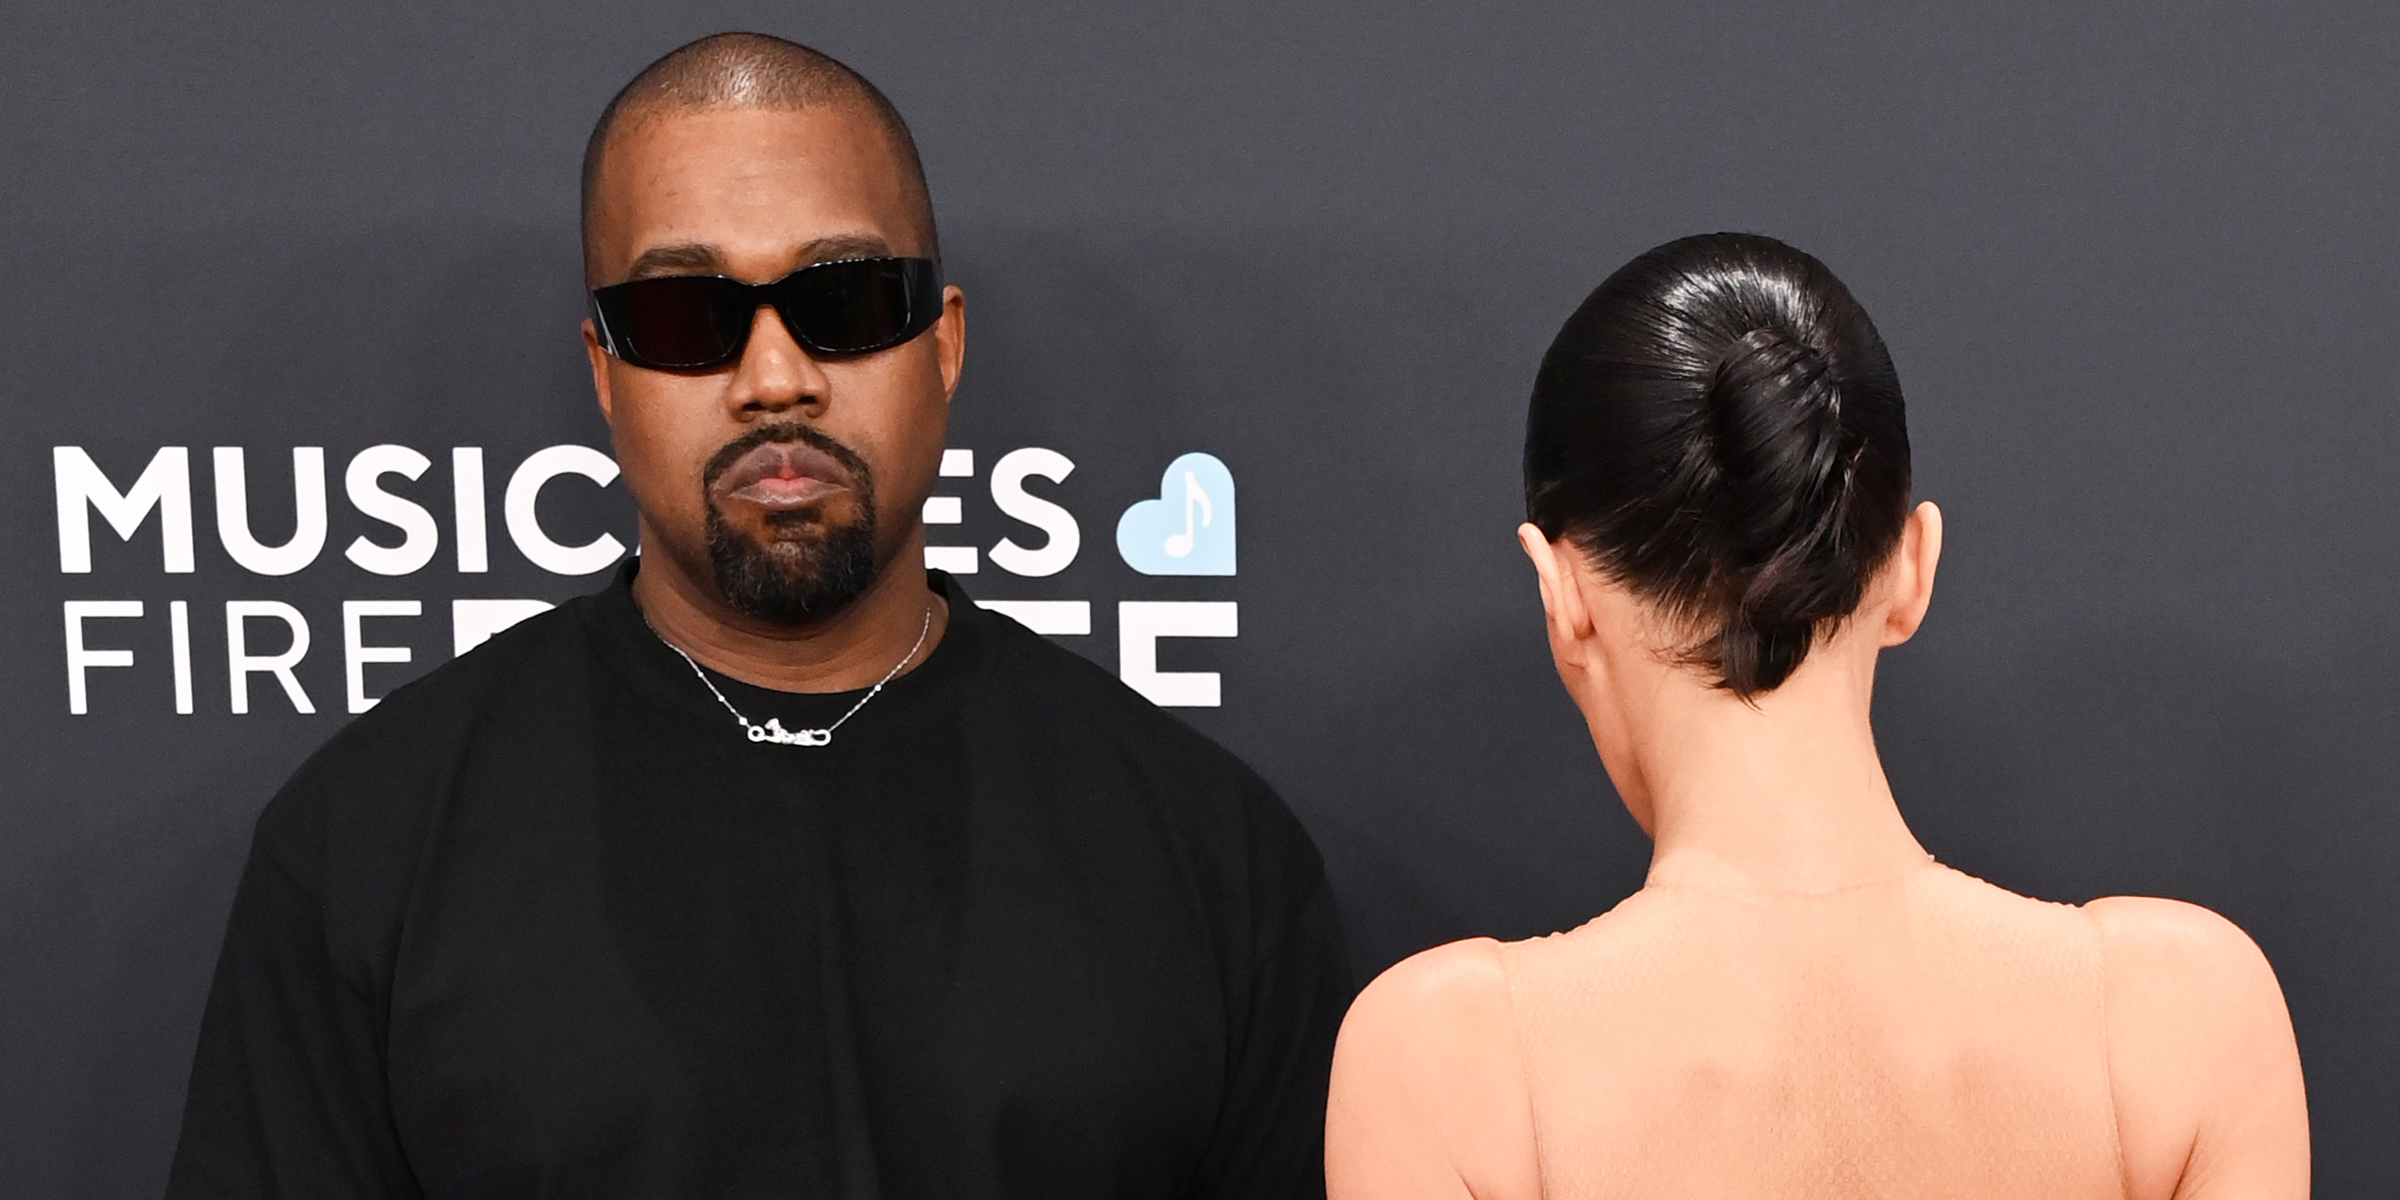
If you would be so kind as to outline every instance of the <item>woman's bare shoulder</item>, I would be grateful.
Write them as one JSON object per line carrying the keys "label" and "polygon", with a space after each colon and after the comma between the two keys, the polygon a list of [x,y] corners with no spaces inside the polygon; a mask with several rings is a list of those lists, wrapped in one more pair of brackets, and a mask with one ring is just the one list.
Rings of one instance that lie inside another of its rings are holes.
{"label": "woman's bare shoulder", "polygon": [[1399,1003],[1428,1002],[1442,1004],[1488,1000],[1495,996],[1505,999],[1507,989],[1503,943],[1487,936],[1445,943],[1410,956],[1382,972],[1360,996],[1363,1001],[1369,993],[1385,995]]}
{"label": "woman's bare shoulder", "polygon": [[1502,944],[1490,938],[1474,938],[1437,946],[1409,957],[1380,973],[1355,999],[1343,1023],[1337,1055],[1337,1070],[1346,1054],[1354,1069],[1390,1076],[1482,1072],[1501,1060],[1514,1067],[1514,1023]]}
{"label": "woman's bare shoulder", "polygon": [[2098,934],[2113,1032],[2120,1026],[2136,1026],[2153,1038],[2175,1032],[2179,1040],[2223,1046],[2225,1036],[2277,1033],[2288,1040],[2288,1018],[2279,984],[2262,950],[2239,926],[2210,909],[2184,901],[2148,896],[2111,896],[2082,905]]}
{"label": "woman's bare shoulder", "polygon": [[1410,957],[1383,972],[1358,996],[1345,1019],[1336,1046],[1327,1128],[1327,1179],[1333,1196],[1538,1196],[1538,1170],[1501,942],[1480,938],[1445,944]]}
{"label": "woman's bare shoulder", "polygon": [[2139,961],[2170,961],[2185,969],[2241,972],[2265,966],[2265,959],[2253,940],[2233,922],[2202,905],[2161,897],[2127,895],[2102,897],[2082,905],[2100,931],[2105,952],[2114,957],[2129,956]]}
{"label": "woman's bare shoulder", "polygon": [[2109,1054],[2129,1190],[2134,1197],[2306,1196],[2308,1175],[2307,1122],[2299,1060],[2284,999],[2272,969],[2256,942],[2231,921],[2200,905],[2156,897],[2116,896],[2083,905],[2098,932],[2106,987]]}

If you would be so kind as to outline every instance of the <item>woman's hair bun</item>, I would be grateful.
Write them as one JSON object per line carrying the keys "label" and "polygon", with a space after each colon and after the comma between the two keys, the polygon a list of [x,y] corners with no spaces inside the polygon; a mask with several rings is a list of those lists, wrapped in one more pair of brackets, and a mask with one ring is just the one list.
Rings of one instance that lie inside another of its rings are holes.
{"label": "woman's hair bun", "polygon": [[1864,310],[1820,261],[1773,238],[1715,233],[1671,242],[1637,258],[1603,282],[1566,322],[1543,360],[1534,390],[1524,451],[1528,517],[1551,540],[1568,539],[1603,571],[1669,611],[1691,634],[1680,655],[1744,697],[1780,686],[1822,636],[1857,608],[1869,579],[1897,545],[1909,495],[1909,460],[1901,391],[1887,352]]}

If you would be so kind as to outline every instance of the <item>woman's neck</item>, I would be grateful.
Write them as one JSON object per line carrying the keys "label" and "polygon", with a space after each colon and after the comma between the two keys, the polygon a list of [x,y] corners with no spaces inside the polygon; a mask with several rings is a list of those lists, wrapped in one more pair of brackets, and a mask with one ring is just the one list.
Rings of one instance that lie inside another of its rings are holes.
{"label": "woman's neck", "polygon": [[1702,686],[1688,675],[1659,687],[1634,740],[1635,780],[1655,846],[1648,881],[1652,886],[1721,888],[1820,895],[1887,881],[1924,867],[1930,857],[1905,825],[1882,768],[1869,723],[1874,651],[1839,637],[1820,645],[1781,686],[1746,703],[1728,692]]}

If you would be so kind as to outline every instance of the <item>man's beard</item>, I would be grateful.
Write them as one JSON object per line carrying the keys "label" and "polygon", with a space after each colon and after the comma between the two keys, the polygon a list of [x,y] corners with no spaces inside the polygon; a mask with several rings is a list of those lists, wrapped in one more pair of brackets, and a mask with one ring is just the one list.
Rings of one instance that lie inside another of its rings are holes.
{"label": "man's beard", "polygon": [[[877,516],[871,468],[854,451],[807,425],[783,424],[760,427],[722,448],[707,464],[702,477],[706,546],[718,588],[734,609],[779,624],[805,624],[836,612],[863,594],[874,583],[881,565],[876,544]],[[833,458],[846,469],[857,512],[853,519],[838,525],[824,524],[823,505],[766,514],[766,525],[778,532],[822,525],[814,536],[779,538],[762,545],[731,529],[714,497],[714,483],[736,460],[762,444],[799,441]]]}

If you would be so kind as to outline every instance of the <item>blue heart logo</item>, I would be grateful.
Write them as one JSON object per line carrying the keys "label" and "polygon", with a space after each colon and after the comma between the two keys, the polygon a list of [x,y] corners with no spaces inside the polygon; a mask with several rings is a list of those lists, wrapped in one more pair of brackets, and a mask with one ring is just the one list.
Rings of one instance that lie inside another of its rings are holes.
{"label": "blue heart logo", "polygon": [[1163,474],[1159,498],[1140,501],[1126,510],[1118,522],[1116,538],[1120,556],[1132,568],[1147,575],[1234,575],[1236,571],[1236,514],[1234,481],[1228,468],[1211,454],[1194,452],[1177,457]]}

